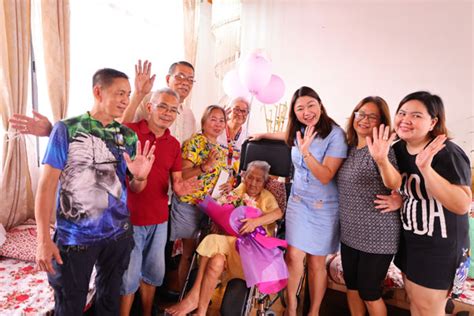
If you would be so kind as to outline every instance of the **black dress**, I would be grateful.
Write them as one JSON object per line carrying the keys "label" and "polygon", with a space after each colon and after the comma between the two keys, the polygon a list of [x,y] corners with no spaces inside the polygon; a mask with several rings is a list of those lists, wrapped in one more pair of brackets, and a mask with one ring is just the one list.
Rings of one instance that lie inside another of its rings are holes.
{"label": "black dress", "polygon": [[[438,201],[427,192],[423,177],[415,163],[416,155],[408,154],[405,141],[399,141],[394,147],[400,172],[402,176],[402,182],[401,193],[404,199],[404,204],[401,211],[402,229],[403,229],[400,247],[395,260],[396,265],[404,272],[409,280],[424,287],[443,290],[448,290],[454,285],[453,292],[461,287],[467,273],[469,265],[469,237],[468,214],[458,215],[447,209]],[[435,171],[452,184],[470,186],[471,179],[469,159],[460,147],[448,140],[445,147],[433,158],[432,167]]]}

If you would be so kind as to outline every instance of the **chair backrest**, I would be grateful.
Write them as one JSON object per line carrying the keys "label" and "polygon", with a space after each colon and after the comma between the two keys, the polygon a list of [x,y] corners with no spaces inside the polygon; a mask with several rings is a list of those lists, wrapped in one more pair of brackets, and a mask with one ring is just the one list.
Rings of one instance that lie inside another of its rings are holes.
{"label": "chair backrest", "polygon": [[240,161],[240,168],[239,172],[246,169],[249,163],[256,160],[260,160],[268,162],[271,166],[270,173],[272,175],[283,177],[291,177],[292,175],[291,148],[287,146],[284,141],[274,140],[263,139],[256,141],[252,141],[246,140],[242,145]]}

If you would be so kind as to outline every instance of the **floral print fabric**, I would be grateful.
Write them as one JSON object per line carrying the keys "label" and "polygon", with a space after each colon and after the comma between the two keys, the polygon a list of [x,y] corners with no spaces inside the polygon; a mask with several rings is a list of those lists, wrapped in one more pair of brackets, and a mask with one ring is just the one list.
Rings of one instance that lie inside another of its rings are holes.
{"label": "floral print fabric", "polygon": [[201,133],[196,133],[182,145],[182,158],[191,161],[194,166],[198,166],[205,162],[210,152],[214,148],[218,153],[218,160],[214,167],[214,169],[206,173],[202,173],[197,179],[202,181],[202,187],[194,193],[180,197],[180,201],[183,202],[195,205],[204,198],[207,194],[211,194],[218,179],[220,172],[227,169],[226,159],[227,151],[217,144],[212,143]]}

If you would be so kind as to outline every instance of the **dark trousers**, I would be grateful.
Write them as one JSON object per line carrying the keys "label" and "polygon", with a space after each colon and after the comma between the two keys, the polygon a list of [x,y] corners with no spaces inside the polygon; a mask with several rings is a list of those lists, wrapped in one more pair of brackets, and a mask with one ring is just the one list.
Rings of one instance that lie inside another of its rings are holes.
{"label": "dark trousers", "polygon": [[118,315],[120,304],[120,289],[122,281],[122,275],[127,268],[129,263],[131,251],[134,245],[132,236],[128,236],[118,240],[112,240],[104,244],[92,246],[58,246],[63,263],[61,266],[53,259],[53,266],[56,272],[55,274],[48,274],[48,279],[50,284],[54,290],[55,296],[55,315],[62,316],[69,316],[82,315],[86,302],[86,297],[88,292],[90,277],[95,264],[97,274],[95,280],[96,291],[95,302],[95,315]]}

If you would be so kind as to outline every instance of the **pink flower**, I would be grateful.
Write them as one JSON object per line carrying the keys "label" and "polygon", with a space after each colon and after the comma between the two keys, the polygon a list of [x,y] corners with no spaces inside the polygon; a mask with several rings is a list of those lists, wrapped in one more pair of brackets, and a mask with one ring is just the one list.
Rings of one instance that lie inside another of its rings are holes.
{"label": "pink flower", "polygon": [[29,297],[29,295],[25,294],[20,295],[16,296],[15,300],[16,298],[16,300],[21,302],[27,300]]}

